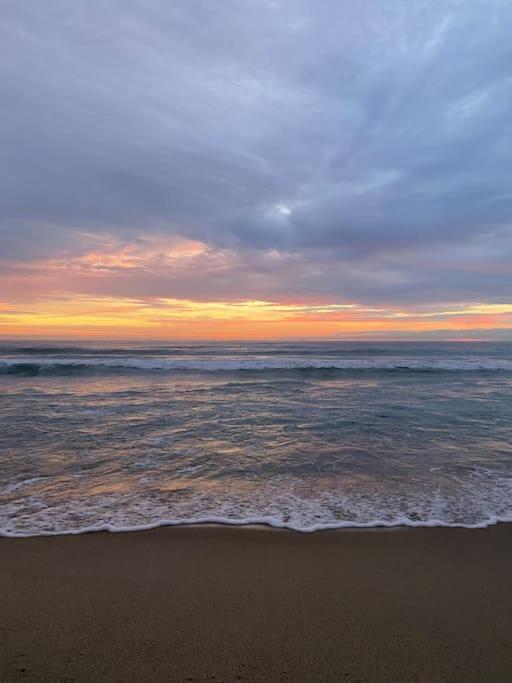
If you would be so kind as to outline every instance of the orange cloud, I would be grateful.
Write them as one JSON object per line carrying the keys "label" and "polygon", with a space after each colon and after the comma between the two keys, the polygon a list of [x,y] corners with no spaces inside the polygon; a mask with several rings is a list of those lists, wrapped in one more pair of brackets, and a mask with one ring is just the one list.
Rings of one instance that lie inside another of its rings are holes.
{"label": "orange cloud", "polygon": [[512,329],[512,316],[508,313],[485,313],[485,305],[478,306],[481,313],[464,314],[464,309],[446,316],[441,312],[434,316],[381,309],[377,311],[354,305],[301,305],[261,301],[227,302],[200,302],[188,300],[159,299],[143,300],[120,298],[73,296],[63,296],[32,301],[29,310],[18,310],[4,302],[0,308],[0,332],[6,336],[74,337],[81,336],[169,338],[254,339],[281,338],[314,338],[375,333],[426,332],[439,330],[452,331],[478,329]]}
{"label": "orange cloud", "polygon": [[[313,338],[376,335],[384,336],[411,333],[447,332],[447,336],[456,336],[457,331],[502,329],[512,329],[512,304],[471,302],[424,308],[370,307],[353,302],[333,302],[316,300],[310,295],[304,298],[288,296],[277,302],[243,295],[233,283],[243,278],[245,291],[252,286],[261,292],[274,271],[244,275],[243,266],[229,250],[212,251],[202,242],[183,239],[144,238],[125,244],[106,238],[100,247],[79,256],[7,265],[0,277],[0,332],[3,336],[68,337],[116,337],[230,339]],[[202,284],[201,297],[192,297],[189,292],[206,272],[207,277]],[[204,282],[213,284],[218,288],[207,301],[202,300],[206,287]],[[183,294],[167,297],[157,293],[164,283],[163,289],[183,290]],[[218,293],[229,292],[229,301]],[[276,260],[275,254],[269,254],[270,261]]]}

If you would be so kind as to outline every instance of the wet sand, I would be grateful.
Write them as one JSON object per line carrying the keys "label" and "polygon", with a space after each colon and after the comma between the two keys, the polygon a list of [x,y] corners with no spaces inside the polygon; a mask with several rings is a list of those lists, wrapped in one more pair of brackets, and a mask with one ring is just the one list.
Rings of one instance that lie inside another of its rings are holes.
{"label": "wet sand", "polygon": [[0,539],[0,680],[85,681],[466,681],[512,681],[512,524],[481,530],[443,529],[415,529],[326,532],[311,534],[255,529],[206,527],[166,528],[143,532],[23,539]]}

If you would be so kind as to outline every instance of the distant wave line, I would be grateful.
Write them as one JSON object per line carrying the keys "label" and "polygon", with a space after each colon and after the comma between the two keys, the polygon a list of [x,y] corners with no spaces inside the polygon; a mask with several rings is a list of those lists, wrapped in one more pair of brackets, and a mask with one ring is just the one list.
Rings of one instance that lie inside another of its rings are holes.
{"label": "distant wave line", "polygon": [[470,371],[491,372],[512,372],[512,361],[497,359],[474,360],[449,359],[445,360],[429,359],[386,359],[382,358],[356,359],[342,359],[335,361],[320,359],[313,361],[309,359],[289,359],[285,361],[281,359],[191,360],[149,359],[124,359],[124,363],[113,359],[95,358],[76,360],[62,359],[57,362],[53,359],[42,359],[25,361],[6,359],[0,361],[0,375],[27,376],[50,375],[56,376],[139,372],[162,373],[244,373],[273,372],[303,374],[329,373],[333,375],[339,373],[359,371],[414,372],[466,372]]}

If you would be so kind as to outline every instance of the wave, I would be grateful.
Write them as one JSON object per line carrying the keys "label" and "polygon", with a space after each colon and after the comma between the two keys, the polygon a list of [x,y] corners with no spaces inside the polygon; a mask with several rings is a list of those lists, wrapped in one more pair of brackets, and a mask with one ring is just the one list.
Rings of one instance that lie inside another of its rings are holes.
{"label": "wave", "polygon": [[298,347],[283,348],[267,347],[251,347],[246,349],[218,348],[202,346],[192,347],[134,348],[74,347],[70,346],[40,347],[22,347],[0,346],[0,352],[12,356],[74,356],[80,357],[84,356],[129,357],[134,355],[144,357],[161,357],[202,356],[223,357],[235,355],[241,357],[280,357],[313,356],[336,357],[396,355],[396,349],[376,347],[346,348]]}
{"label": "wave", "polygon": [[423,357],[428,356],[443,357],[448,356],[457,357],[478,356],[484,353],[493,357],[508,357],[512,355],[512,345],[508,343],[498,343],[482,342],[477,343],[437,342],[383,342],[363,343],[318,341],[305,343],[254,342],[234,343],[216,343],[120,344],[116,345],[96,344],[32,344],[0,343],[0,356],[42,357],[46,356],[65,357],[160,357],[212,357],[227,358],[235,356],[245,358],[256,357],[308,357],[359,358],[365,356],[376,357]]}
{"label": "wave", "polygon": [[276,358],[198,359],[124,358],[121,363],[118,359],[103,358],[61,359],[57,362],[52,358],[41,358],[37,360],[23,361],[16,359],[5,359],[0,361],[0,375],[25,376],[58,376],[139,373],[184,373],[188,372],[201,373],[251,373],[270,372],[293,373],[301,375],[322,373],[329,375],[358,371],[433,372],[512,372],[512,361],[499,359],[407,359],[381,358],[347,359]]}
{"label": "wave", "polygon": [[238,526],[261,525],[307,533],[341,528],[440,527],[477,529],[503,522],[512,522],[512,473],[507,469],[491,469],[481,466],[473,466],[447,472],[444,477],[420,481],[414,478],[399,486],[392,480],[367,489],[362,486],[353,487],[342,479],[331,480],[325,488],[319,479],[312,487],[309,481],[287,476],[279,476],[265,481],[209,480],[206,487],[196,480],[194,485],[189,481],[178,496],[176,491],[170,494],[161,488],[162,472],[155,472],[153,478],[146,474],[121,494],[113,491],[91,494],[86,481],[83,488],[71,489],[66,498],[60,496],[51,478],[34,477],[10,484],[0,492],[0,536],[29,536],[75,534],[97,531],[124,532],[168,526],[208,524],[221,524]]}

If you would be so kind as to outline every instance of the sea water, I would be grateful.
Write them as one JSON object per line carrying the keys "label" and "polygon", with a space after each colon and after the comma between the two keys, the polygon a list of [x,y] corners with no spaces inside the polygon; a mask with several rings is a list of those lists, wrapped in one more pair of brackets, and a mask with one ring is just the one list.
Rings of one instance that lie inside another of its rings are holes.
{"label": "sea water", "polygon": [[477,527],[512,519],[512,343],[437,343],[328,342],[232,343],[6,342],[0,345],[0,534],[9,535],[76,533],[94,529],[125,530],[180,523],[219,522],[234,524],[260,523],[306,531],[349,526],[438,525]]}

